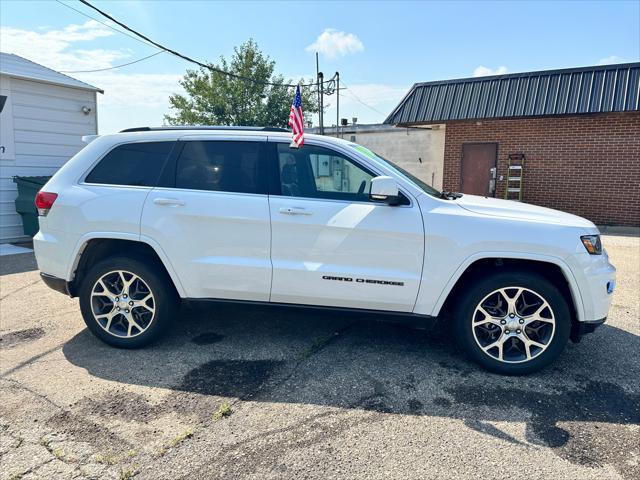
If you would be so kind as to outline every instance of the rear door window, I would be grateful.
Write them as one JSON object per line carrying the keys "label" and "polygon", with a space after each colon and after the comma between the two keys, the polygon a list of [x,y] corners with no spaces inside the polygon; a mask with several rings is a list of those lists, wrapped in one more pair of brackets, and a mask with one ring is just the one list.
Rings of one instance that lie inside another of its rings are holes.
{"label": "rear door window", "polygon": [[267,194],[266,161],[263,142],[255,141],[187,141],[177,161],[175,184],[175,188],[225,192],[232,192],[256,194]]}
{"label": "rear door window", "polygon": [[165,162],[175,142],[149,142],[147,143],[132,143],[117,146],[102,159],[85,178],[85,183],[135,186],[147,186],[152,187],[156,185]]}

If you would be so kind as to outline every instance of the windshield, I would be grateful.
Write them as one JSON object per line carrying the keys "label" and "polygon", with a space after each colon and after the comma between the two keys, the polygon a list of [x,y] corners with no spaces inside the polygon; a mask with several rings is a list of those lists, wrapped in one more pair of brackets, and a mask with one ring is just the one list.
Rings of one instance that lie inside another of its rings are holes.
{"label": "windshield", "polygon": [[361,145],[353,143],[348,144],[355,150],[375,160],[379,160],[407,179],[424,191],[426,193],[435,197],[441,197],[442,193],[407,171],[376,153]]}

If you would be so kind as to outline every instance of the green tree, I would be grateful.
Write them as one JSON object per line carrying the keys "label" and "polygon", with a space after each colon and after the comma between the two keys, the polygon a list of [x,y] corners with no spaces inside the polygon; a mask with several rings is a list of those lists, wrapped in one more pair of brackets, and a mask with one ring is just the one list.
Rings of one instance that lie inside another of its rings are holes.
{"label": "green tree", "polygon": [[[174,114],[165,116],[165,120],[171,125],[230,125],[287,127],[290,109],[295,89],[284,85],[294,83],[289,79],[286,83],[282,75],[274,74],[275,62],[261,52],[256,42],[251,39],[236,48],[229,62],[222,56],[218,65],[208,64],[218,69],[255,80],[251,81],[232,77],[201,67],[197,70],[188,70],[180,83],[186,93],[170,95],[169,101]],[[317,112],[318,108],[315,87],[302,87],[301,91],[305,118],[310,121],[310,114]],[[269,82],[276,85],[267,85],[261,82]],[[308,84],[312,81],[301,81]]]}

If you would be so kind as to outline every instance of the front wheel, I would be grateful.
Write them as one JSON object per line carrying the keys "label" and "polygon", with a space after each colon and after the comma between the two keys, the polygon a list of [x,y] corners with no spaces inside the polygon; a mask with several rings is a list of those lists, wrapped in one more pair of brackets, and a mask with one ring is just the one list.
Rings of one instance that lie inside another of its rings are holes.
{"label": "front wheel", "polygon": [[541,369],[558,357],[565,347],[570,334],[571,320],[568,306],[563,296],[551,282],[541,275],[527,272],[501,272],[472,284],[457,308],[455,314],[457,337],[460,344],[473,360],[488,369],[497,373],[516,375],[532,373]]}
{"label": "front wheel", "polygon": [[168,275],[160,267],[150,260],[125,256],[107,258],[91,268],[84,279],[79,294],[81,311],[85,322],[90,331],[107,344],[122,348],[138,348],[150,343],[159,337],[173,317],[178,300]]}

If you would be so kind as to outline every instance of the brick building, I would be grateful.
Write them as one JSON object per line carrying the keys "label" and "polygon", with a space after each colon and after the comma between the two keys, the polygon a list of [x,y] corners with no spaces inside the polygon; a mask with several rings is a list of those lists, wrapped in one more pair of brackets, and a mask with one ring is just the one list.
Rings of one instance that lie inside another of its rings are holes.
{"label": "brick building", "polygon": [[446,127],[443,172],[443,189],[502,198],[520,199],[525,202],[571,212],[603,225],[640,226],[640,63],[634,63],[422,83],[416,84],[384,122],[404,127],[413,127],[444,123]]}

